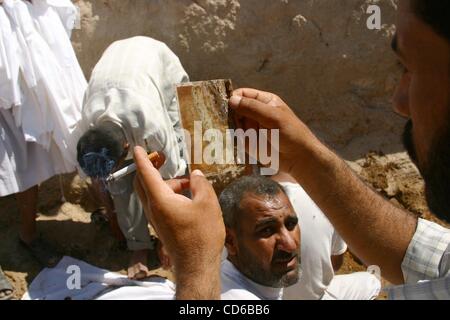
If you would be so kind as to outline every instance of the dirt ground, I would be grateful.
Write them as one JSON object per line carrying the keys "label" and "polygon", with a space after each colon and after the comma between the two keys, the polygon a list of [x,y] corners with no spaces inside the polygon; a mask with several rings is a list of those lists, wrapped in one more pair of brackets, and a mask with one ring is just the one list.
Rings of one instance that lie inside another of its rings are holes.
{"label": "dirt ground", "polygon": [[[91,222],[90,216],[92,211],[96,209],[96,200],[92,197],[87,184],[74,175],[66,175],[61,178],[66,202],[61,201],[60,179],[56,177],[45,183],[41,186],[40,192],[38,226],[40,233],[62,253],[85,261],[96,266],[110,270],[125,273],[128,261],[129,254],[121,243],[112,237],[108,226],[95,224]],[[425,218],[444,224],[428,212],[423,195],[423,183],[415,169],[404,154],[386,156],[375,153],[369,153],[364,159],[350,165],[365,180],[396,205],[406,208],[412,212]],[[18,232],[19,216],[14,196],[0,198],[0,264],[15,288],[15,297],[20,299],[33,279],[41,270],[40,266],[18,242]],[[365,268],[351,253],[347,253],[343,266],[339,273],[343,274],[352,272],[365,270]],[[153,273],[171,277],[167,272],[157,269]],[[156,261],[151,259],[152,264]]]}
{"label": "dirt ground", "polygon": [[[46,182],[41,186],[39,194],[39,204],[38,229],[41,235],[61,253],[87,262],[98,267],[125,274],[129,258],[129,254],[125,245],[112,236],[108,225],[92,223],[90,217],[92,212],[97,208],[96,199],[93,198],[86,182],[81,181],[79,177],[74,175],[64,175],[61,179],[66,202],[62,202],[60,178],[56,177]],[[42,269],[25,248],[19,244],[18,235],[19,216],[14,196],[0,198],[0,240],[2,244],[0,248],[0,264],[15,288],[15,298],[20,299],[26,291],[28,286]],[[152,273],[170,277],[168,273],[162,270],[156,269]],[[149,261],[150,267],[156,263],[155,256],[150,256]]]}

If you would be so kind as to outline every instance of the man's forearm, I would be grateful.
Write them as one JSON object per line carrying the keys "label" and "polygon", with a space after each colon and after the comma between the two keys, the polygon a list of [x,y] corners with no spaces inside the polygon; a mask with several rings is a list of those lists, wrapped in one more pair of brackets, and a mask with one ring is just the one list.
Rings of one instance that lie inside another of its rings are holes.
{"label": "man's forearm", "polygon": [[401,268],[401,264],[407,249],[416,229],[417,219],[411,214],[396,207],[384,199],[361,181],[353,171],[335,154],[320,143],[316,143],[299,153],[299,161],[301,165],[296,165],[291,171],[292,176],[298,181],[327,216],[341,236],[347,243],[353,252],[368,265],[378,265],[381,269],[383,276],[395,284],[404,282]]}
{"label": "man's forearm", "polygon": [[221,296],[220,260],[220,258],[218,261],[208,265],[204,265],[203,267],[196,267],[195,270],[191,270],[182,266],[179,268],[175,267],[176,279],[176,300],[220,300]]}

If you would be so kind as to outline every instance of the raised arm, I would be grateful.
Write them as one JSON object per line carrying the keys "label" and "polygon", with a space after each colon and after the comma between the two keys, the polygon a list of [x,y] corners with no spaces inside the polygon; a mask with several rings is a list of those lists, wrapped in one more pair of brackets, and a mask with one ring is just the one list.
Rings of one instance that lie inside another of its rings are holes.
{"label": "raised arm", "polygon": [[[218,200],[211,185],[200,171],[194,171],[191,175],[190,180],[175,180],[164,182],[161,176],[148,159],[147,154],[142,148],[138,147],[135,150],[135,159],[138,170],[135,186],[144,207],[147,218],[152,224],[163,243],[174,267],[176,282],[176,298],[184,300],[191,299],[220,299],[221,288],[220,283],[220,269],[221,255],[225,240],[225,229]],[[192,200],[178,193],[189,187],[192,194]]]}
{"label": "raised arm", "polygon": [[[383,276],[394,283],[404,283],[401,265],[407,249],[416,229],[417,219],[411,214],[394,206],[379,195],[359,179],[355,173],[333,152],[318,140],[307,127],[279,97],[273,94],[252,89],[240,89],[235,91],[233,96],[230,100],[230,107],[235,110],[238,115],[241,124],[251,123],[253,127],[256,121],[258,128],[280,129],[280,161],[281,169],[294,177],[328,217],[336,229],[355,254],[368,265],[378,265],[381,269]],[[244,121],[249,118],[254,121]]]}

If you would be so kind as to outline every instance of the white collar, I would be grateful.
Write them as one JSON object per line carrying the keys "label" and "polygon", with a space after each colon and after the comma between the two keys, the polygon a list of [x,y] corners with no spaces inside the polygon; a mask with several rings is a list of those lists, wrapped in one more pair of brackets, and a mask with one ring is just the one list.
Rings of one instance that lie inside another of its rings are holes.
{"label": "white collar", "polygon": [[283,288],[277,288],[265,286],[259,284],[251,280],[243,274],[228,260],[224,260],[222,263],[222,273],[230,278],[235,282],[240,284],[247,290],[262,300],[281,300],[283,295]]}

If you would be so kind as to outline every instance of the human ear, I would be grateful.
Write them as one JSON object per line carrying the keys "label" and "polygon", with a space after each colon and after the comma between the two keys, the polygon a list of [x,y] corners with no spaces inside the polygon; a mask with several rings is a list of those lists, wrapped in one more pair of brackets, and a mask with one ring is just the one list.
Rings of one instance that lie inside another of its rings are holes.
{"label": "human ear", "polygon": [[235,231],[227,227],[226,230],[225,246],[228,252],[228,255],[231,256],[236,256],[238,252],[237,244],[236,235]]}

